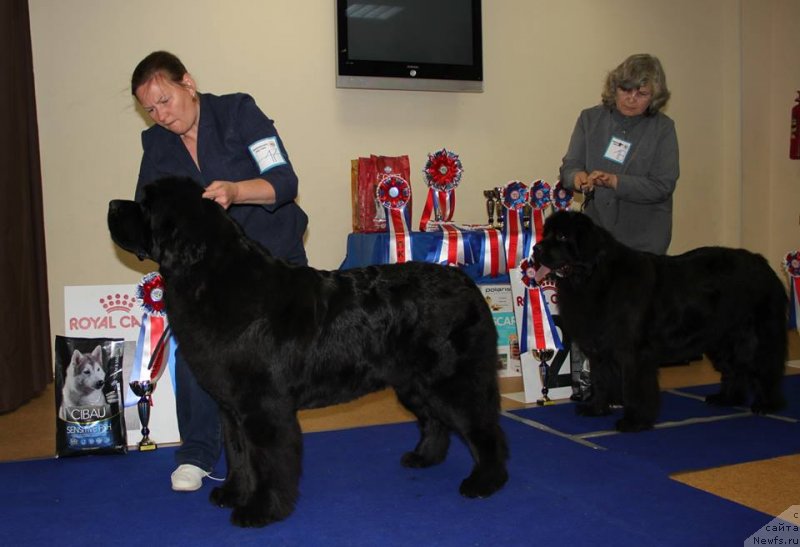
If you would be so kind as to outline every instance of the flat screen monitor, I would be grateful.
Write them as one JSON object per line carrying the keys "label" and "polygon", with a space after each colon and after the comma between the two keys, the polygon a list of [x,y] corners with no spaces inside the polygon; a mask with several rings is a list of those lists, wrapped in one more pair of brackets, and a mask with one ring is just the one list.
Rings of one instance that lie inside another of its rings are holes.
{"label": "flat screen monitor", "polygon": [[337,88],[402,89],[440,91],[466,91],[479,92],[483,90],[481,0],[336,0],[337,38]]}

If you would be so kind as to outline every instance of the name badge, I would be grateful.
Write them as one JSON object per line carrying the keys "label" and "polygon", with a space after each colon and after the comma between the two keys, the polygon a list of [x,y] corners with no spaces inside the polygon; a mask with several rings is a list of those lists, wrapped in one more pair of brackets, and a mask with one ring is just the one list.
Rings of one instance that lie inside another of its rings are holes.
{"label": "name badge", "polygon": [[612,137],[605,152],[604,157],[619,164],[623,164],[628,153],[631,147],[631,143],[618,138],[619,137]]}
{"label": "name badge", "polygon": [[261,174],[277,166],[287,164],[283,156],[277,141],[277,137],[272,136],[255,142],[248,147],[251,154],[258,166]]}

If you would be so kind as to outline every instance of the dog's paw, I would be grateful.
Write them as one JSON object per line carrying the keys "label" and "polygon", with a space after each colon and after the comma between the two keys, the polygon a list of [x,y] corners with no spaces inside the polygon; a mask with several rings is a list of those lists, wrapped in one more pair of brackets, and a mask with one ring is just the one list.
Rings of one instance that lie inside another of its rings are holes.
{"label": "dog's paw", "polygon": [[273,517],[268,508],[261,505],[250,505],[233,508],[230,520],[234,525],[245,528],[262,527],[281,519]]}
{"label": "dog's paw", "polygon": [[241,527],[262,527],[274,522],[282,520],[289,516],[294,511],[294,503],[286,501],[281,501],[276,492],[272,491],[264,498],[254,498],[245,505],[234,507],[231,516],[231,522],[235,525]]}
{"label": "dog's paw", "polygon": [[746,403],[743,396],[731,396],[721,392],[720,393],[712,394],[706,396],[705,401],[707,404],[715,406],[740,406]]}
{"label": "dog's paw", "polygon": [[758,415],[771,414],[779,412],[785,408],[785,402],[781,400],[777,401],[757,401],[759,400],[753,402],[751,406],[751,410],[753,413]]}
{"label": "dog's paw", "polygon": [[408,468],[426,468],[442,462],[443,458],[435,459],[428,458],[416,452],[412,451],[404,454],[401,459],[401,465]]}
{"label": "dog's paw", "polygon": [[617,430],[624,433],[637,432],[652,429],[654,424],[650,422],[634,419],[627,417],[623,417],[617,421],[615,425]]}
{"label": "dog's paw", "polygon": [[576,404],[575,410],[576,414],[580,416],[594,417],[605,416],[609,415],[611,412],[610,406],[599,406],[589,403]]}
{"label": "dog's paw", "polygon": [[486,498],[502,488],[509,478],[505,466],[499,466],[492,469],[474,470],[471,475],[462,481],[459,490],[461,495],[470,498]]}
{"label": "dog's paw", "polygon": [[217,507],[228,508],[234,507],[242,504],[244,500],[239,499],[239,494],[230,487],[222,486],[213,488],[209,497],[211,503]]}

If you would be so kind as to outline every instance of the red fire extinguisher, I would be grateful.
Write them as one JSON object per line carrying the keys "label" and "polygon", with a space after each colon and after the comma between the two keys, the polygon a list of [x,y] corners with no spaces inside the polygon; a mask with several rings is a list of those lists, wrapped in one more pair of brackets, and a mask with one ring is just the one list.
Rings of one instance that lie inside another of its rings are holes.
{"label": "red fire extinguisher", "polygon": [[796,99],[796,103],[792,109],[791,114],[791,124],[790,147],[790,154],[789,152],[790,159],[800,159],[800,89],[798,92],[798,98]]}

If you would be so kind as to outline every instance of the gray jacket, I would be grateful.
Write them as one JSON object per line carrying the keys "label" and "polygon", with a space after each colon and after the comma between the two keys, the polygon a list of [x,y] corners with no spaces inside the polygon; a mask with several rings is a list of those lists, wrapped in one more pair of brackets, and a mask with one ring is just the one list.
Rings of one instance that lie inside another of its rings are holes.
{"label": "gray jacket", "polygon": [[[665,254],[671,240],[673,195],[679,175],[679,158],[677,137],[673,121],[663,113],[650,116],[625,117],[614,109],[599,105],[582,111],[578,119],[560,169],[560,179],[566,188],[572,188],[576,172],[599,170],[618,175],[617,190],[597,187],[585,210],[594,222],[608,230],[621,242],[635,249],[660,254]],[[617,156],[615,160],[605,157],[613,139],[618,143],[629,143],[627,153]]]}

